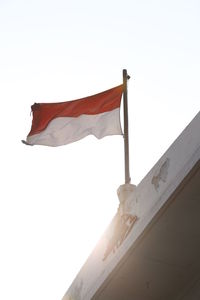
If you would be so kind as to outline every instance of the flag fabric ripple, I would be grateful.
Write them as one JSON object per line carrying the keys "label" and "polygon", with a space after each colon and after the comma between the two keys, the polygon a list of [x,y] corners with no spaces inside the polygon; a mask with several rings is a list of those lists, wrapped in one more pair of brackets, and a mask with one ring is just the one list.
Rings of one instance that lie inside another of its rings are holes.
{"label": "flag fabric ripple", "polygon": [[74,142],[83,138],[88,135],[92,134],[99,139],[109,135],[121,135],[122,131],[120,121],[120,106],[123,89],[123,84],[95,95],[80,99],[71,101],[56,103],[36,103],[31,106],[33,117],[31,130],[27,137],[26,143],[32,145],[60,146]]}

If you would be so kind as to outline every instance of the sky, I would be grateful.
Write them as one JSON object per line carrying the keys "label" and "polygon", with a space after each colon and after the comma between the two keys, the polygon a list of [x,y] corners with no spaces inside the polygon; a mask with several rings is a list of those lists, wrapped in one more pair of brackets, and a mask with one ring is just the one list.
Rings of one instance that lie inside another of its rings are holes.
{"label": "sky", "polygon": [[122,70],[126,68],[131,78],[128,85],[130,163],[131,182],[137,185],[199,111],[200,103],[200,2],[196,0],[100,0],[58,0],[50,1],[0,0],[0,60],[1,140],[0,237],[0,299],[41,300],[54,300],[61,299],[116,212],[118,207],[117,188],[124,183],[124,163],[123,140],[122,136],[113,136],[98,140],[92,135],[70,145],[54,148],[41,146],[27,147],[20,141],[26,138],[31,126],[30,106],[35,102],[57,102],[81,98],[106,90],[122,83]]}

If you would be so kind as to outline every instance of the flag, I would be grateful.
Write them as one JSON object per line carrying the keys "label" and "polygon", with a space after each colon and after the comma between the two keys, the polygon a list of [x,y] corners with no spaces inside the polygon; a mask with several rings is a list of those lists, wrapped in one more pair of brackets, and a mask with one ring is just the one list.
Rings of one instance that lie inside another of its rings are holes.
{"label": "flag", "polygon": [[95,95],[71,101],[56,103],[36,103],[31,107],[33,116],[31,131],[28,135],[25,143],[32,145],[61,146],[77,141],[91,134],[99,139],[109,135],[121,135],[122,131],[120,121],[120,106],[123,89],[123,85],[120,85],[113,88]]}

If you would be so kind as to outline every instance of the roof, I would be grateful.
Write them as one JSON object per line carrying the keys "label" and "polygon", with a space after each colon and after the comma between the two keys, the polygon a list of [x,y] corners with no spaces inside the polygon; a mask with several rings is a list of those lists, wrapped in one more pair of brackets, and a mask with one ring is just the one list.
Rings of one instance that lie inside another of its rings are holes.
{"label": "roof", "polygon": [[195,300],[200,298],[200,173],[200,112],[195,117],[140,183],[137,187],[130,185],[124,185],[119,188],[119,198],[121,202],[120,208],[117,214],[82,268],[63,298],[63,300],[87,300],[91,299],[106,300],[138,299],[142,300],[171,299]]}

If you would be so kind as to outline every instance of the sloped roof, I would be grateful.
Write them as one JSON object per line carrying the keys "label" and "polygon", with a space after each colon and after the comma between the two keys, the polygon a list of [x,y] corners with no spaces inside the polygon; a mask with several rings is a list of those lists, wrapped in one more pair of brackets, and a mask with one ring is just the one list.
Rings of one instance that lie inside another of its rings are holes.
{"label": "sloped roof", "polygon": [[[190,299],[194,300],[200,298],[200,180],[200,112],[197,115],[140,183],[136,188],[125,185],[120,187],[120,191],[125,193],[125,199],[123,205],[129,222],[127,226],[128,230],[124,231],[125,226],[118,226],[115,217],[107,230],[71,285],[62,300],[87,300],[91,299],[106,300],[132,300],[181,299],[186,300]],[[132,222],[131,216],[137,218]]]}

